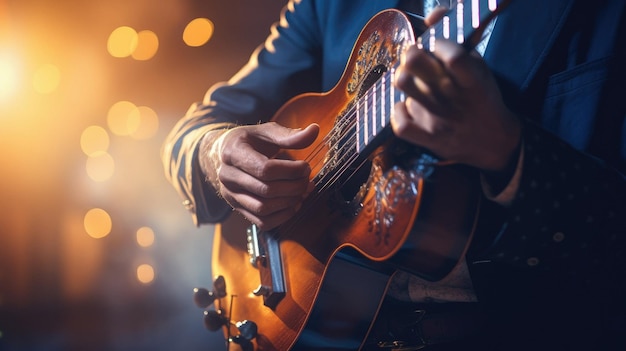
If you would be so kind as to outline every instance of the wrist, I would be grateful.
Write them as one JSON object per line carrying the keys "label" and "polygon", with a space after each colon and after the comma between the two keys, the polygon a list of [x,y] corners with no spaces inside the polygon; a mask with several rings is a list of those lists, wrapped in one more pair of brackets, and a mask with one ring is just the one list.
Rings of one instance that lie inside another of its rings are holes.
{"label": "wrist", "polygon": [[521,137],[511,154],[510,154],[504,166],[496,170],[483,170],[482,172],[484,183],[487,187],[490,194],[498,194],[504,190],[508,185],[510,183],[518,168],[520,156],[522,149]]}
{"label": "wrist", "polygon": [[220,152],[223,141],[223,135],[230,129],[219,129],[217,130],[212,130],[204,134],[204,135],[200,141],[199,146],[198,161],[203,174],[205,175],[205,180],[219,193],[220,186],[218,177],[218,173],[221,162]]}

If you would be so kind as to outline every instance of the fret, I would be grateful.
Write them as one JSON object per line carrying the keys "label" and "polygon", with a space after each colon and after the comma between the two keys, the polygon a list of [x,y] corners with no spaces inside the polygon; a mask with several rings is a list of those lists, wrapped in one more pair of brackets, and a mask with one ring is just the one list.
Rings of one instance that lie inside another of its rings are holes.
{"label": "fret", "polygon": [[363,107],[363,122],[364,120],[363,127],[363,143],[366,145],[370,143],[370,135],[369,122],[369,118],[367,115],[367,99],[369,95],[368,93],[365,93],[365,97],[362,99],[364,100]]}
{"label": "fret", "polygon": [[385,113],[386,115],[385,107],[387,104],[385,93],[385,89],[387,88],[387,81],[386,76],[383,75],[380,80],[380,127],[383,128],[385,127]]}
{"label": "fret", "polygon": [[358,104],[357,102],[356,111],[356,152],[359,153],[363,150],[362,149],[361,147],[363,138],[361,137],[363,128],[361,128],[362,123],[361,120],[361,116],[359,112]]}
{"label": "fret", "polygon": [[459,44],[465,44],[470,50],[477,44],[480,38],[472,38],[472,36],[477,29],[484,28],[491,19],[503,0],[457,0],[455,7],[444,16],[442,20],[416,39],[416,45],[420,48],[426,49],[434,52],[437,39],[451,39],[455,41]]}
{"label": "fret", "polygon": [[374,89],[372,89],[372,101],[371,105],[372,115],[372,136],[376,137],[377,133],[377,116],[379,115],[380,111],[377,110],[377,93],[376,95],[377,90],[374,85]]}
{"label": "fret", "polygon": [[[486,26],[501,3],[505,3],[505,0],[452,0],[454,7],[445,15],[440,22],[430,28],[416,39],[416,45],[420,48],[435,51],[437,39],[455,40],[459,44],[465,45],[469,50],[479,42],[471,37],[477,29]],[[395,88],[393,80],[396,67],[390,67],[388,72],[383,73],[378,82],[368,89],[356,104],[356,153],[362,152],[389,123],[394,104],[405,99],[404,93]]]}
{"label": "fret", "polygon": [[480,16],[479,3],[481,1],[475,0],[471,0],[471,24],[474,29],[478,28],[480,24],[480,19],[479,14]]}
{"label": "fret", "polygon": [[463,16],[464,8],[464,4],[460,2],[457,6],[456,11],[457,34],[457,38],[456,40],[458,44],[463,44],[465,40],[464,31],[464,14]]}

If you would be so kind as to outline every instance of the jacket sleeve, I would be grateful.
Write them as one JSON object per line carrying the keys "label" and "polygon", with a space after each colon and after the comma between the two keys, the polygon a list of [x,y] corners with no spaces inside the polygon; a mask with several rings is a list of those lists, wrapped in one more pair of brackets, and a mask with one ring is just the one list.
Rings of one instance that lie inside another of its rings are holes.
{"label": "jacket sleeve", "polygon": [[320,59],[320,36],[313,1],[290,1],[283,10],[280,20],[272,26],[271,33],[263,45],[259,46],[247,63],[230,81],[217,84],[208,91],[203,101],[193,104],[183,118],[179,120],[166,138],[161,154],[166,176],[183,199],[183,204],[191,213],[195,224],[214,223],[224,219],[231,211],[230,207],[217,196],[214,189],[207,183],[198,163],[198,145],[201,139],[208,131],[227,128],[237,125],[258,123],[269,120],[278,108],[290,98],[303,92],[320,90]]}

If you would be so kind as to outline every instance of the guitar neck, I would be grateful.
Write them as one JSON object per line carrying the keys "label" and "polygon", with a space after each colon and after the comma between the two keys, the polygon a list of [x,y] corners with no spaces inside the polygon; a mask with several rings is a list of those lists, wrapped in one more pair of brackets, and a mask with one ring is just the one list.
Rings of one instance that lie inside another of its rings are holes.
{"label": "guitar neck", "polygon": [[[498,12],[507,4],[510,0],[457,0],[453,7],[447,12],[441,21],[429,28],[416,39],[416,45],[421,49],[435,51],[437,41],[442,39],[455,41],[465,47],[468,51],[473,49],[481,40],[485,29]],[[360,97],[356,104],[354,116],[356,120],[356,153],[361,154],[369,146],[379,139],[378,137],[390,123],[390,119],[395,103],[404,101],[406,97],[403,92],[395,88],[394,78],[398,63],[384,72],[379,79]]]}

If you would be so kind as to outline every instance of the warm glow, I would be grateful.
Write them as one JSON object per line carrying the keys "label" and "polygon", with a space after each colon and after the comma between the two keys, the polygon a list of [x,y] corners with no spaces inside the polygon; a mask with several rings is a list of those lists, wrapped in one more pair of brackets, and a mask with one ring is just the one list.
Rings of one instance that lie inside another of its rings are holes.
{"label": "warm glow", "polygon": [[86,171],[88,176],[94,181],[98,182],[102,182],[108,180],[113,176],[115,169],[115,163],[113,158],[109,153],[100,151],[93,154],[89,156],[86,162]]}
{"label": "warm glow", "polygon": [[214,24],[209,19],[205,18],[197,18],[188,23],[183,33],[183,39],[185,43],[189,46],[196,47],[201,46],[208,42],[212,36],[214,31]]}
{"label": "warm glow", "polygon": [[109,145],[109,136],[106,130],[99,126],[94,125],[88,127],[82,132],[80,142],[82,151],[89,156],[93,156],[97,153],[107,152]]}
{"label": "warm glow", "polygon": [[111,218],[108,213],[104,210],[99,208],[94,208],[87,212],[84,218],[84,227],[88,235],[94,238],[102,238],[110,234],[112,227],[112,223]]}
{"label": "warm glow", "polygon": [[153,32],[149,30],[143,30],[138,33],[137,41],[137,45],[136,49],[132,53],[132,57],[137,60],[148,60],[152,58],[156,53],[158,49],[159,45],[159,41],[157,35]]}
{"label": "warm glow", "polygon": [[107,46],[108,52],[114,57],[122,58],[130,56],[134,52],[138,45],[138,35],[136,31],[132,28],[127,26],[122,26],[115,29],[110,35],[108,39]]}
{"label": "warm glow", "polygon": [[133,138],[143,140],[151,138],[157,133],[159,126],[159,120],[155,111],[147,106],[139,106],[136,110],[137,113],[130,113],[127,123],[127,127],[130,134]]}
{"label": "warm glow", "polygon": [[44,64],[36,70],[33,79],[33,84],[36,91],[43,94],[53,93],[58,87],[60,83],[61,77],[61,73],[58,67],[54,65],[50,64]]}
{"label": "warm glow", "polygon": [[137,230],[136,234],[137,242],[141,247],[149,247],[153,245],[155,238],[154,232],[151,228],[147,227],[142,227]]}
{"label": "warm glow", "polygon": [[7,101],[17,93],[20,80],[20,65],[19,61],[15,56],[5,52],[0,51],[0,102]]}
{"label": "warm glow", "polygon": [[154,280],[155,274],[154,268],[150,265],[148,264],[142,264],[137,267],[137,279],[142,283],[146,284],[150,283]]}
{"label": "warm glow", "polygon": [[107,120],[108,126],[112,133],[121,136],[128,136],[131,132],[129,129],[130,121],[136,120],[140,120],[139,113],[141,112],[137,109],[136,105],[128,101],[119,101],[112,106],[108,111]]}

